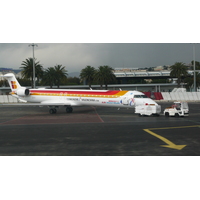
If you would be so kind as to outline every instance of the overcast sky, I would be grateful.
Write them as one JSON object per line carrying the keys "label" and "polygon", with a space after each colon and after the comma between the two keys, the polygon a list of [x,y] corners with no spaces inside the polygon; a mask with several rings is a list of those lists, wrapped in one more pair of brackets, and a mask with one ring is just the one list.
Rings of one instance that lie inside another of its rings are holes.
{"label": "overcast sky", "polygon": [[[37,43],[38,47],[35,47],[35,58],[42,64],[44,68],[52,67],[58,64],[64,65],[69,72],[80,72],[81,69],[88,65],[90,65],[96,68],[102,65],[108,65],[114,68],[134,68],[153,67],[163,65],[171,65],[177,62],[182,62],[188,64],[193,60],[193,44],[187,43],[118,43]],[[31,46],[30,48],[28,43],[0,43],[0,67],[19,69],[21,67],[21,63],[27,58],[32,57],[33,53]],[[196,60],[200,62],[200,44],[195,44]]]}

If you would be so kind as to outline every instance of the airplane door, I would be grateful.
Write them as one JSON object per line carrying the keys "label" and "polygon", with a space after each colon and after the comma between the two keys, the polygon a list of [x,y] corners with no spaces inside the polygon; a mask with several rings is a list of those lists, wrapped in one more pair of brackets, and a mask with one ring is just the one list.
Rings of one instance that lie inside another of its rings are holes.
{"label": "airplane door", "polygon": [[128,105],[129,99],[128,101],[128,97],[122,97],[122,100],[121,101],[123,105]]}
{"label": "airplane door", "polygon": [[121,102],[123,105],[132,106],[134,106],[134,99],[129,97],[122,97]]}

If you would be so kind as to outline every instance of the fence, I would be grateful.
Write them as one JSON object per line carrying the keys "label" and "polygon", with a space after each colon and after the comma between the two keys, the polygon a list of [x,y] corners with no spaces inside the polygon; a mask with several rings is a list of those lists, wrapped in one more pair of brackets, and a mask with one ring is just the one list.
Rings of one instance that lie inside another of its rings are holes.
{"label": "fence", "polygon": [[18,99],[14,97],[13,97],[10,95],[0,95],[0,103],[18,103]]}
{"label": "fence", "polygon": [[179,101],[200,101],[200,92],[169,92],[171,93],[165,92],[161,92],[162,96],[163,96],[163,100],[172,101],[178,100]]}
{"label": "fence", "polygon": [[151,92],[153,93],[149,92],[144,92],[144,94],[150,98],[157,100],[174,101],[200,101],[200,92]]}

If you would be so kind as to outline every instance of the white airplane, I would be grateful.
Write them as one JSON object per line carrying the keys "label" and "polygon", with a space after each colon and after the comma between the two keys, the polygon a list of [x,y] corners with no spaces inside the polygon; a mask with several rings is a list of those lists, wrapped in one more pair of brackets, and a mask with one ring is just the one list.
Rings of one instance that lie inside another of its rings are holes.
{"label": "white airplane", "polygon": [[71,113],[74,109],[71,107],[78,106],[97,106],[123,108],[135,108],[135,113],[139,113],[141,115],[150,115],[154,114],[159,115],[161,111],[161,107],[155,102],[151,99],[146,96],[141,92],[135,91],[108,90],[82,90],[60,89],[29,89],[21,86],[16,79],[14,74],[9,73],[2,76],[6,78],[9,83],[12,92],[10,93],[12,96],[17,98],[20,102],[24,102],[23,106],[24,105],[37,105],[42,106],[46,105],[50,108],[49,112],[52,114],[56,113],[59,106],[63,106],[66,107],[66,112]]}

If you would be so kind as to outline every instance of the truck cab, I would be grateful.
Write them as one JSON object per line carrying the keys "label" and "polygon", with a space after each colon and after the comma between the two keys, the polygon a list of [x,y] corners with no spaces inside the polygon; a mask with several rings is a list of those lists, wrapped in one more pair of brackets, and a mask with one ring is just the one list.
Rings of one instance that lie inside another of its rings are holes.
{"label": "truck cab", "polygon": [[189,116],[189,110],[188,103],[186,102],[174,102],[174,104],[170,107],[169,107],[164,110],[164,114],[166,117],[173,116],[177,117],[182,116],[182,117],[185,116]]}

